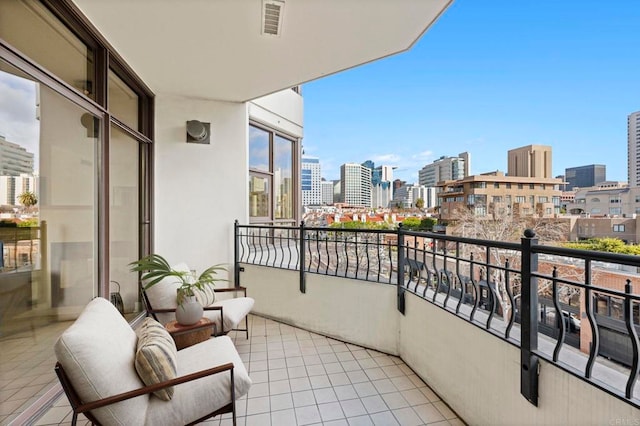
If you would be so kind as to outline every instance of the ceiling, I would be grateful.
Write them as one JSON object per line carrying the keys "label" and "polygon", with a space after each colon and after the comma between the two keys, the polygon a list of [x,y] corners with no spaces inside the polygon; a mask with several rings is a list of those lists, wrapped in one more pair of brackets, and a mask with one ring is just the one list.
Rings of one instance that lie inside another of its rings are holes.
{"label": "ceiling", "polygon": [[263,0],[73,0],[115,49],[154,92],[208,99],[243,102],[406,50],[425,32],[453,0],[285,0],[279,37],[262,34]]}

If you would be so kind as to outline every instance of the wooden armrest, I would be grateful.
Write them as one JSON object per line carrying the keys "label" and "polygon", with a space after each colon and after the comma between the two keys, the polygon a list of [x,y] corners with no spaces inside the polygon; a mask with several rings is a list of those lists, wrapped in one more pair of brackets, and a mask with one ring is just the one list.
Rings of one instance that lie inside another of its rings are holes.
{"label": "wooden armrest", "polygon": [[240,291],[243,292],[245,297],[246,297],[247,291],[246,287],[240,286],[236,287],[233,287],[217,288],[213,291],[218,292],[236,292]]}
{"label": "wooden armrest", "polygon": [[231,378],[233,384],[233,363],[227,363],[222,365],[183,376],[153,385],[147,386],[134,390],[115,395],[105,398],[87,403],[83,403],[77,407],[76,412],[82,413],[136,397],[154,392],[165,388],[205,377],[227,371],[231,371]]}

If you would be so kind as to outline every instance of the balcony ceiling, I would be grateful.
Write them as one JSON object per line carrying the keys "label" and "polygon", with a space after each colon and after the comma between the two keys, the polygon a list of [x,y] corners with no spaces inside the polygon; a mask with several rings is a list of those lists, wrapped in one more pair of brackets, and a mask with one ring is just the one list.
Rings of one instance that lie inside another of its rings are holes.
{"label": "balcony ceiling", "polygon": [[110,0],[74,0],[77,5],[133,69],[155,93],[172,94],[199,98],[232,101],[246,101],[406,50],[424,33],[453,0],[285,0],[280,37],[261,34],[263,0]]}

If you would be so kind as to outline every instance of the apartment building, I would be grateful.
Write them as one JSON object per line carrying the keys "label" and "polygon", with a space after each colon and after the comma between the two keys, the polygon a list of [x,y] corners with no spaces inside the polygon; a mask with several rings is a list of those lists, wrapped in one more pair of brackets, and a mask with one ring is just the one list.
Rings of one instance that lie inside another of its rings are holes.
{"label": "apartment building", "polygon": [[303,206],[314,205],[318,205],[322,203],[321,174],[321,166],[319,158],[313,157],[303,156],[301,163],[301,181],[302,203]]}
{"label": "apartment building", "polygon": [[321,204],[333,204],[334,200],[334,185],[333,181],[321,181],[320,185],[321,189]]}
{"label": "apartment building", "polygon": [[419,185],[430,187],[435,187],[438,182],[446,180],[454,180],[461,179],[469,175],[470,171],[470,164],[471,158],[469,152],[464,152],[455,157],[449,157],[443,156],[439,158],[432,163],[424,166],[419,172]]}
{"label": "apartment building", "polygon": [[404,185],[396,190],[392,203],[393,206],[399,206],[405,208],[410,208],[415,207],[415,204],[418,199],[422,199],[424,202],[423,208],[430,208],[435,206],[435,188],[431,187],[426,187],[422,185],[412,184]]}
{"label": "apartment building", "polygon": [[493,212],[510,212],[515,215],[523,217],[552,217],[560,212],[561,192],[560,187],[562,180],[554,178],[546,178],[511,176],[506,176],[503,172],[497,171],[484,174],[469,176],[463,179],[440,182],[438,186],[439,190],[438,196],[440,208],[440,219],[445,220],[455,220],[460,209],[471,209],[477,217],[488,217]]}
{"label": "apartment building", "polygon": [[575,192],[574,201],[566,204],[566,210],[567,214],[580,215],[594,217],[628,217],[640,213],[640,187],[628,187],[625,183],[619,182],[606,182],[601,186],[580,189]]}
{"label": "apartment building", "polygon": [[640,186],[640,111],[632,113],[628,116],[628,178],[629,186],[632,187]]}

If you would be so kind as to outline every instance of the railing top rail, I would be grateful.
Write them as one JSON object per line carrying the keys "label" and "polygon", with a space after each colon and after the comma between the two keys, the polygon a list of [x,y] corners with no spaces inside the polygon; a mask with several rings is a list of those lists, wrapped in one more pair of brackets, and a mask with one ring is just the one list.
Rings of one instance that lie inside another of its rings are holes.
{"label": "railing top rail", "polygon": [[294,230],[298,230],[301,229],[297,226],[272,225],[266,224],[256,224],[252,225],[248,224],[239,224],[237,225],[239,228],[260,229],[271,229]]}

